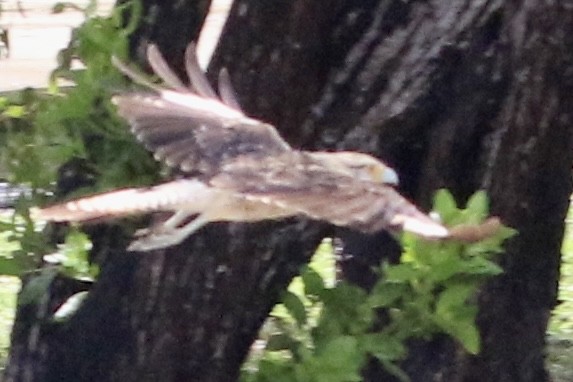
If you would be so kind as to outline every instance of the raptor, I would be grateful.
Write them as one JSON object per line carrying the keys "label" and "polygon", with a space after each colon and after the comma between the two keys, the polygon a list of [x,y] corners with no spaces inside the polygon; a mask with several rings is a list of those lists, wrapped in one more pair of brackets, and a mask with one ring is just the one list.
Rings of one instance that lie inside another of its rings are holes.
{"label": "raptor", "polygon": [[448,229],[422,212],[396,191],[397,175],[391,168],[372,156],[356,152],[313,152],[293,149],[270,124],[249,117],[241,110],[226,70],[220,71],[217,95],[197,63],[193,42],[185,51],[185,65],[190,85],[185,85],[170,68],[155,45],[150,45],[147,54],[150,65],[165,85],[155,84],[121,61],[114,59],[115,66],[133,80],[149,89],[148,91],[118,95],[113,98],[119,114],[129,122],[133,133],[154,155],[156,159],[177,170],[183,177],[154,187],[122,189],[66,202],[34,211],[36,218],[51,221],[84,221],[161,211],[173,212],[168,219],[138,233],[128,249],[134,251],[147,251],[176,245],[208,223],[218,221],[247,222],[303,216],[368,233],[384,230],[395,231],[408,231],[426,238],[443,238],[449,235]]}

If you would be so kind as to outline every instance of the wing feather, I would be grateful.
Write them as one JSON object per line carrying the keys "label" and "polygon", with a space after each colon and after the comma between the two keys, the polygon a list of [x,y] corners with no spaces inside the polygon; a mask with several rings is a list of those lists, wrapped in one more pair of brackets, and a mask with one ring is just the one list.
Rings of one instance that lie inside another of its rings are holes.
{"label": "wing feather", "polygon": [[215,175],[219,167],[239,157],[250,156],[257,158],[264,156],[271,156],[291,151],[290,147],[280,136],[274,127],[246,116],[240,109],[226,72],[222,72],[220,85],[223,101],[219,100],[197,62],[194,44],[190,44],[186,51],[186,67],[194,93],[181,82],[169,67],[155,45],[149,45],[148,58],[153,69],[173,90],[162,88],[148,81],[131,68],[115,59],[116,66],[135,81],[155,90],[159,94],[139,93],[115,96],[112,101],[117,105],[119,115],[125,118],[131,126],[133,134],[160,160],[187,173],[201,173],[209,177]]}
{"label": "wing feather", "polygon": [[230,77],[229,73],[226,68],[222,68],[219,74],[218,80],[219,92],[221,98],[224,103],[230,107],[235,108],[233,109],[241,110],[240,103],[239,103],[235,92],[232,86]]}
{"label": "wing feather", "polygon": [[236,192],[249,200],[277,206],[297,214],[370,233],[382,230],[405,230],[430,238],[439,238],[448,236],[448,230],[419,210],[393,188],[381,183],[364,181],[337,173],[318,165],[303,153],[298,153],[255,161],[245,160],[225,166],[220,174],[210,180],[210,185],[216,188]]}
{"label": "wing feather", "polygon": [[193,88],[197,94],[206,98],[211,98],[216,99],[218,98],[216,94],[198,63],[196,51],[196,46],[194,41],[187,46],[185,53],[185,65],[187,74],[191,82]]}
{"label": "wing feather", "polygon": [[184,92],[189,92],[190,90],[170,68],[158,48],[155,44],[150,44],[147,50],[147,57],[148,61],[154,72],[156,74],[169,86],[177,91]]}
{"label": "wing feather", "polygon": [[166,161],[169,166],[181,169],[183,172],[194,173],[199,172],[209,176],[214,175],[223,164],[240,156],[251,156],[255,157],[270,156],[291,151],[290,147],[281,138],[271,125],[253,122],[245,117],[246,123],[236,120],[231,123],[227,120],[201,111],[195,113],[194,109],[172,104],[154,95],[115,96],[114,99],[120,115],[127,119],[131,126],[132,133],[160,160]]}
{"label": "wing feather", "polygon": [[367,233],[374,233],[382,230],[393,231],[408,231],[429,238],[443,238],[449,235],[448,230],[443,226],[419,210],[411,203],[390,187],[381,186],[376,189],[355,187],[347,189],[338,189],[337,193],[320,192],[310,189],[300,190],[299,192],[281,193],[247,194],[247,199],[254,201],[261,201],[318,220],[326,221],[338,226],[346,227]]}

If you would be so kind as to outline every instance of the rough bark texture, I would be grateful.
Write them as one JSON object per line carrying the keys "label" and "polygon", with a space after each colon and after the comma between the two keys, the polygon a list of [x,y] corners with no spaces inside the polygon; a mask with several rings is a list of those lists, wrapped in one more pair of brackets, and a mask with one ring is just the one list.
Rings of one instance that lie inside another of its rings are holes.
{"label": "rough bark texture", "polygon": [[[461,201],[481,187],[491,195],[493,212],[520,231],[500,260],[507,273],[489,283],[481,293],[479,323],[483,337],[483,354],[467,358],[449,340],[413,344],[411,356],[403,365],[414,381],[547,381],[543,366],[544,332],[555,298],[563,223],[571,189],[571,166],[573,162],[573,1],[389,1],[295,0],[287,2],[237,0],[211,67],[214,74],[222,66],[228,67],[242,105],[248,113],[275,123],[291,144],[307,148],[352,149],[372,153],[394,165],[402,179],[400,190],[426,207],[435,188],[448,187]],[[233,381],[258,329],[278,295],[325,234],[333,232],[320,224],[294,220],[253,225],[212,224],[178,248],[138,257],[112,248],[98,283],[91,288],[89,300],[69,322],[60,325],[41,322],[71,290],[55,286],[43,305],[19,310],[7,381]],[[340,231],[351,259],[343,264],[347,278],[367,287],[373,280],[363,271],[384,256],[396,255],[396,245],[384,234],[367,237]],[[389,380],[374,362],[363,372],[367,381]],[[178,36],[176,52],[181,50],[181,34],[163,36]]]}
{"label": "rough bark texture", "polygon": [[[358,150],[376,154],[398,169],[401,179],[400,190],[426,207],[435,189],[448,187],[462,204],[476,189],[486,189],[492,198],[492,211],[521,232],[508,246],[508,252],[501,260],[507,273],[490,283],[481,294],[482,308],[479,321],[484,341],[482,355],[471,359],[462,357],[454,364],[455,345],[440,339],[431,344],[416,344],[404,366],[416,381],[444,380],[541,381],[547,379],[543,367],[543,347],[547,320],[555,302],[563,222],[572,186],[573,136],[572,121],[573,3],[541,1],[419,1],[323,2],[297,1],[289,8],[281,9],[240,0],[221,46],[217,64],[231,67],[241,74],[235,83],[246,107],[268,118],[285,103],[302,103],[304,107],[280,124],[283,134],[302,147]],[[339,232],[350,260],[343,264],[348,279],[367,287],[375,280],[367,272],[369,266],[396,252],[395,244],[384,234],[367,237],[347,232]],[[365,373],[370,381],[387,378],[373,366]],[[256,24],[253,20],[274,18],[275,22]],[[257,90],[269,95],[263,99],[257,96]],[[300,91],[315,99],[302,99]],[[305,92],[308,87],[317,88],[315,93]],[[305,70],[294,74],[297,67]]]}
{"label": "rough bark texture", "polygon": [[[131,36],[130,54],[142,66],[148,65],[146,58],[147,45],[151,43],[157,44],[168,62],[172,63],[172,67],[181,75],[185,73],[183,61],[181,58],[190,40],[196,40],[207,15],[212,0],[139,0],[144,11],[137,29]],[[130,0],[117,0],[117,4],[126,3]]]}

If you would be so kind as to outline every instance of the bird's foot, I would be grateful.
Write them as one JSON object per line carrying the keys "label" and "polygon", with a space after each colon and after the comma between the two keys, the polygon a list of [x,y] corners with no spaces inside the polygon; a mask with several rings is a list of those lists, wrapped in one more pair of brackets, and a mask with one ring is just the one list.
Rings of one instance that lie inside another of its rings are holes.
{"label": "bird's foot", "polygon": [[[147,230],[147,232],[138,232],[135,234],[139,234],[137,239],[132,242],[127,249],[129,251],[136,251],[143,252],[165,248],[179,244],[184,238],[177,234],[177,232],[170,232],[172,233],[164,232],[160,233],[152,230]],[[143,234],[147,233],[147,235]]]}

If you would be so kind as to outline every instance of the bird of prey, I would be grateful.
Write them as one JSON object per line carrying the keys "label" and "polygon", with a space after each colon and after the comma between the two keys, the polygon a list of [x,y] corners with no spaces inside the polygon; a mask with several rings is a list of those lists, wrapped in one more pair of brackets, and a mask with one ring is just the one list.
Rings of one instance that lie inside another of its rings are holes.
{"label": "bird of prey", "polygon": [[160,211],[173,212],[169,219],[138,233],[128,249],[134,251],[147,251],[176,245],[206,224],[217,221],[250,222],[296,216],[304,216],[367,233],[383,230],[412,232],[423,237],[436,239],[449,236],[449,230],[419,210],[392,187],[398,182],[396,172],[371,155],[354,152],[315,152],[295,150],[282,138],[273,126],[245,115],[241,110],[230,83],[228,71],[221,70],[218,96],[197,63],[194,44],[190,44],[185,53],[185,63],[190,85],[186,86],[169,67],[155,45],[150,45],[147,54],[150,65],[166,85],[157,85],[115,58],[114,63],[126,76],[150,89],[146,92],[117,95],[113,99],[119,114],[128,121],[135,136],[161,161],[183,174],[182,178],[152,187],[122,189],[63,203],[37,210],[34,216],[47,221],[82,221]]}

